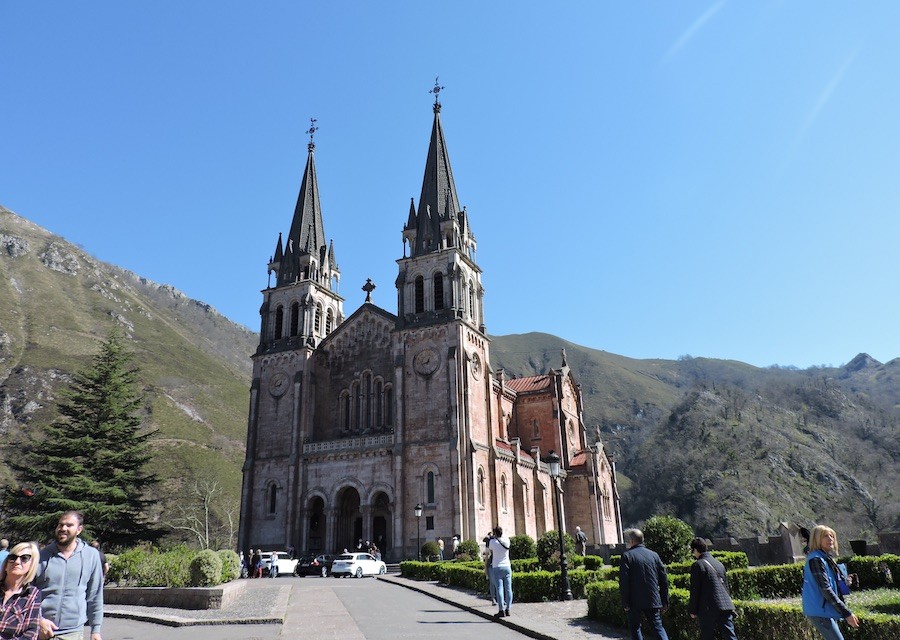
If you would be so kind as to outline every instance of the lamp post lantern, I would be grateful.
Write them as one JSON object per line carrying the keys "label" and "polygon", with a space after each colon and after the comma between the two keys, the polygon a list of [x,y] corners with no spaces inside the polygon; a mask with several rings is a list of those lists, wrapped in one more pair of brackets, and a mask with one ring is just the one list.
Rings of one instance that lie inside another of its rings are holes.
{"label": "lamp post lantern", "polygon": [[552,450],[547,459],[550,474],[552,478],[554,487],[554,492],[556,500],[556,511],[559,540],[561,589],[560,600],[572,600],[573,596],[570,585],[567,566],[567,560],[565,552],[564,539],[565,528],[563,523],[559,482],[560,470],[560,457]]}
{"label": "lamp post lantern", "polygon": [[423,511],[423,506],[418,502],[414,509],[414,511],[417,521],[417,557],[421,562],[421,547],[420,528],[420,524],[421,518]]}

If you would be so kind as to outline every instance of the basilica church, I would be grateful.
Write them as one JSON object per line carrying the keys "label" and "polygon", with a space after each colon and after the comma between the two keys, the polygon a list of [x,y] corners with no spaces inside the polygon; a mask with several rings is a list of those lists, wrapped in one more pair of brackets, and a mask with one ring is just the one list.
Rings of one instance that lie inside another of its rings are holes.
{"label": "basilica church", "polygon": [[[260,343],[254,355],[242,491],[239,548],[287,549],[305,553],[332,552],[354,548],[360,539],[374,542],[388,561],[416,557],[418,544],[441,539],[449,550],[452,537],[480,540],[496,524],[510,535],[527,534],[534,538],[558,527],[554,481],[559,483],[564,528],[572,535],[579,525],[592,544],[611,544],[623,541],[614,463],[598,439],[589,444],[584,421],[581,390],[561,352],[559,366],[537,376],[514,378],[492,369],[480,267],[475,259],[474,221],[459,201],[441,121],[440,87],[435,86],[432,127],[419,203],[411,202],[402,234],[403,251],[396,280],[397,310],[388,311],[367,300],[347,317],[336,285],[340,275],[333,241],[326,240],[314,159],[313,126],[310,130],[307,162],[288,236],[279,238],[268,266],[271,284],[262,293]],[[553,480],[546,459],[552,451],[562,459],[558,480]]]}

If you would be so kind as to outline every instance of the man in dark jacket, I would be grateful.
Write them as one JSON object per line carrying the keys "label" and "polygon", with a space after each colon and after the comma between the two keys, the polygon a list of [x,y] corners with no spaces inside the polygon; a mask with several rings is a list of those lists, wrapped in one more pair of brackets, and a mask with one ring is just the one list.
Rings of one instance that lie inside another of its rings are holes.
{"label": "man in dark jacket", "polygon": [[668,583],[665,568],[658,554],[643,545],[644,536],[640,530],[631,529],[625,532],[628,549],[622,556],[620,563],[619,587],[622,604],[626,612],[632,640],[643,640],[641,629],[642,618],[646,618],[652,626],[659,640],[669,640],[662,623],[661,614],[668,606]]}
{"label": "man in dark jacket", "polygon": [[737,640],[733,622],[735,608],[728,591],[726,571],[721,562],[711,556],[706,541],[701,538],[694,538],[689,546],[696,560],[690,571],[690,597],[688,610],[692,618],[699,620],[701,635],[701,640],[713,640],[717,635],[724,640]]}

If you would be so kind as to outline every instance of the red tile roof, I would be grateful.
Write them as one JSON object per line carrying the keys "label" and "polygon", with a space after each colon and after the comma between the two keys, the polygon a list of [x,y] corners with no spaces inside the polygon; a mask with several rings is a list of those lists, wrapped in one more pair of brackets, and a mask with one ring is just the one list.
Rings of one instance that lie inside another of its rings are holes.
{"label": "red tile roof", "polygon": [[547,375],[534,376],[519,378],[512,378],[505,383],[516,392],[529,391],[536,391],[549,388],[551,384],[551,378]]}

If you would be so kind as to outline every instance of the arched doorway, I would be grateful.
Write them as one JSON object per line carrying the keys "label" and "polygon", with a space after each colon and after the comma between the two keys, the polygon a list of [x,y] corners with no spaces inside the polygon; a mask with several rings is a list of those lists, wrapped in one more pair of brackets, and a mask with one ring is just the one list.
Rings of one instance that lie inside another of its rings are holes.
{"label": "arched doorway", "polygon": [[383,492],[379,492],[373,497],[372,506],[372,540],[383,554],[387,554],[392,547],[391,533],[390,528],[391,519],[390,502],[388,495]]}
{"label": "arched doorway", "polygon": [[362,515],[360,509],[361,500],[358,491],[352,487],[346,487],[340,492],[338,500],[338,519],[336,531],[335,550],[345,549],[354,550],[358,541],[363,538]]}
{"label": "arched doorway", "polygon": [[327,526],[324,501],[322,497],[317,496],[312,499],[309,504],[308,536],[307,537],[307,549],[309,553],[316,554],[322,553],[326,551],[325,547]]}

